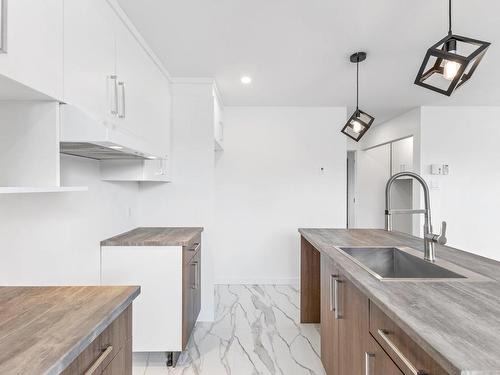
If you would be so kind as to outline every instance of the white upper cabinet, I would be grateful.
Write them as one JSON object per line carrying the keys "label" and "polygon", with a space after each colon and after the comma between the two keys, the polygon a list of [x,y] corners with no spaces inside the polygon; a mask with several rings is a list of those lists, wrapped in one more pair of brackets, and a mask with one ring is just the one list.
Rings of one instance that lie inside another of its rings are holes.
{"label": "white upper cabinet", "polygon": [[4,53],[0,53],[0,74],[20,83],[57,100],[62,99],[63,85],[63,0],[14,0],[8,1],[4,0],[0,2],[4,4],[6,11],[4,15],[5,27],[3,31]]}
{"label": "white upper cabinet", "polygon": [[[78,107],[106,125],[108,135],[119,134],[121,139],[135,139],[134,144],[144,145],[139,150],[147,156],[166,158],[169,153],[170,139],[170,118],[171,106],[170,83],[136,36],[123,13],[112,7],[117,7],[116,3],[103,0],[65,0],[65,35],[64,39],[65,77],[65,102]],[[101,139],[112,143],[116,139]]]}
{"label": "white upper cabinet", "polygon": [[105,120],[111,118],[113,112],[117,111],[116,93],[117,87],[115,56],[115,40],[113,22],[114,13],[105,0],[65,0],[64,7],[64,75],[65,79],[64,90],[64,101],[81,108],[101,120]]}
{"label": "white upper cabinet", "polygon": [[122,21],[116,23],[116,72],[118,79],[118,116],[120,120],[119,125],[137,136],[142,137],[154,147],[156,155],[163,156],[168,152],[170,128],[170,99],[169,83],[167,79]]}

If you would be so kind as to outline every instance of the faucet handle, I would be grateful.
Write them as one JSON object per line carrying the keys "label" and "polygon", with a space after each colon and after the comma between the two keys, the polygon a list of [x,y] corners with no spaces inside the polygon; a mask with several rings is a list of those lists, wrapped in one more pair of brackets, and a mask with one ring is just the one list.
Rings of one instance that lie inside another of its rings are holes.
{"label": "faucet handle", "polygon": [[441,227],[441,231],[440,235],[436,236],[435,241],[436,242],[441,245],[445,245],[447,243],[446,232],[447,228],[447,224],[446,221],[443,221]]}

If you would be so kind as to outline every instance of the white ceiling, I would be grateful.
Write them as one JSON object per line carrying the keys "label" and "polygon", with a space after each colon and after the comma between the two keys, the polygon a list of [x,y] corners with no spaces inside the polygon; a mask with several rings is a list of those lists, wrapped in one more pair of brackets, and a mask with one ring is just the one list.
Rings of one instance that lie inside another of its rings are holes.
{"label": "white ceiling", "polygon": [[[348,62],[349,55],[358,50],[366,51],[369,58],[360,66],[360,107],[375,116],[378,124],[418,105],[500,105],[500,2],[496,0],[454,0],[454,33],[493,42],[476,73],[475,77],[449,98],[414,85],[413,81],[427,48],[447,34],[447,0],[198,0],[118,0],[122,7],[173,77],[215,77],[226,105],[251,106],[347,106],[351,112],[355,105],[355,65]],[[250,75],[253,79],[251,86],[244,86],[239,82],[242,75]]]}

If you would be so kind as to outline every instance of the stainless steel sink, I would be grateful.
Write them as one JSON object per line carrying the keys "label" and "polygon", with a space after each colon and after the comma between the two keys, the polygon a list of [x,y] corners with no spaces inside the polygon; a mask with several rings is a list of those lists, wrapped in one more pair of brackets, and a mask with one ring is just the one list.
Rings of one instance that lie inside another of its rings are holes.
{"label": "stainless steel sink", "polygon": [[339,249],[355,262],[379,279],[384,280],[407,279],[414,280],[421,279],[430,280],[443,279],[447,280],[452,279],[467,279],[470,277],[481,276],[464,269],[448,262],[442,261],[434,263],[427,261],[422,258],[422,253],[409,248],[387,247],[340,247]]}

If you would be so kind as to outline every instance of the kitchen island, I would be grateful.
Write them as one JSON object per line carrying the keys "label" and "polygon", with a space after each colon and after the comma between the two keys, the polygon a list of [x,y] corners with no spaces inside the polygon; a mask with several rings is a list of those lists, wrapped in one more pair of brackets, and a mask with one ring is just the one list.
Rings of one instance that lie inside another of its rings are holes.
{"label": "kitchen island", "polygon": [[140,288],[135,286],[111,287],[83,286],[74,287],[0,287],[0,374],[5,375],[15,374],[32,375],[81,374],[93,368],[96,374],[131,374],[131,302],[140,294]]}
{"label": "kitchen island", "polygon": [[[352,359],[353,363],[360,362],[359,367],[365,369],[375,352],[361,342],[361,337],[369,332],[368,341],[375,339],[391,358],[390,365],[395,364],[395,373],[388,370],[370,372],[370,374],[450,374],[485,375],[500,374],[500,263],[486,258],[445,246],[436,246],[437,258],[454,264],[480,277],[447,280],[379,280],[341,251],[340,247],[374,247],[381,246],[416,248],[423,258],[423,240],[418,238],[400,233],[366,229],[299,229],[301,236],[301,306],[303,322],[322,322],[322,344],[333,346],[351,345],[352,353],[360,353],[359,358]],[[323,336],[335,331],[337,326],[341,335],[327,342]],[[335,366],[329,358],[339,353],[322,353],[322,360]],[[357,330],[358,336],[353,337],[342,320],[353,323],[348,328]],[[341,313],[334,311],[338,300],[339,305],[346,304]],[[332,367],[328,373],[348,374]],[[351,343],[342,343],[342,335],[347,338],[349,332]],[[354,310],[349,311],[349,304],[353,301],[357,303]],[[330,321],[326,321],[331,310],[336,316]]]}

